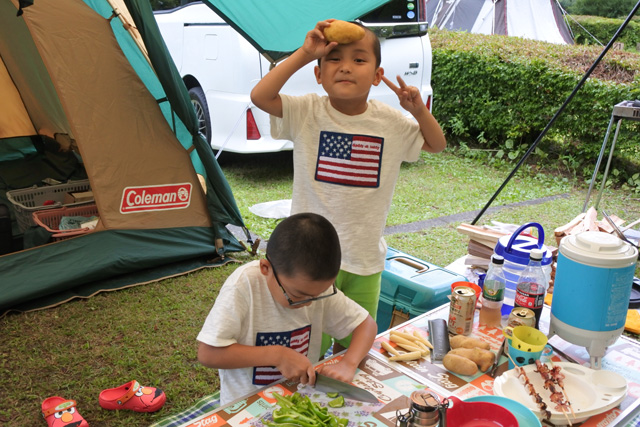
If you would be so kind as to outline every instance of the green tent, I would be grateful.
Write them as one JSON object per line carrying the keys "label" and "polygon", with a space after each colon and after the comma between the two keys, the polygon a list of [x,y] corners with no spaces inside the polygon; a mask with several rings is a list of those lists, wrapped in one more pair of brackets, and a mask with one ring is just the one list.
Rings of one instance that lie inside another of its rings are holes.
{"label": "green tent", "polygon": [[329,19],[338,19],[348,21],[352,21],[389,2],[391,0],[349,0],[300,1],[288,0],[256,1],[202,0],[214,11],[248,40],[260,52],[271,62],[275,63],[283,59],[301,46],[307,32],[313,28],[318,21]]}
{"label": "green tent", "polygon": [[[221,260],[227,252],[244,250],[225,225],[234,224],[247,232],[229,186],[207,143],[198,135],[196,117],[185,88],[166,49],[147,0],[0,0],[0,203],[9,207],[12,221],[12,251],[0,257],[0,316],[12,309],[23,310],[55,304],[71,298],[151,280],[200,266],[208,260]],[[89,205],[98,222],[91,232],[79,225],[75,237],[56,230],[64,220],[87,214]],[[43,220],[53,231],[37,224],[34,216]],[[76,198],[78,189],[93,202]],[[159,272],[162,266],[172,266],[172,272]],[[52,243],[34,245],[52,238]]]}

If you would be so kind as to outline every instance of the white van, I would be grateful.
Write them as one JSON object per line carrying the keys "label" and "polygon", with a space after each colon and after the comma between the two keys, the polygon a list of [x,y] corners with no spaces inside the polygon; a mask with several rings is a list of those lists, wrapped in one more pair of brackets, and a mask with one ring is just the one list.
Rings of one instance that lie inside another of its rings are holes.
{"label": "white van", "polygon": [[[270,63],[242,36],[226,23],[208,6],[200,2],[195,2],[167,11],[156,11],[155,16],[168,49],[188,89],[199,120],[201,132],[215,150],[242,153],[258,153],[290,150],[294,147],[291,141],[273,140],[270,135],[268,115],[257,108],[250,102],[250,93],[255,84],[269,71]],[[395,75],[400,75],[407,84],[418,87],[427,106],[431,108],[432,90],[430,83],[432,60],[432,54],[427,29],[425,0],[393,0],[385,5],[360,19],[380,37],[382,50],[382,65],[388,78],[395,82]],[[322,86],[316,83],[313,71],[314,64],[308,64],[291,78],[283,88],[283,93],[294,95],[316,92],[323,94]],[[401,110],[395,94],[382,84],[373,88],[369,97],[381,100]]]}

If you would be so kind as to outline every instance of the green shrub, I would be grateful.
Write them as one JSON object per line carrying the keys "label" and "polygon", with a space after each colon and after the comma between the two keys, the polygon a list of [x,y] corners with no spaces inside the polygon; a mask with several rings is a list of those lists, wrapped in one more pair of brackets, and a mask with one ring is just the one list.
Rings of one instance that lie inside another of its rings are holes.
{"label": "green shrub", "polygon": [[[466,146],[470,144],[500,157],[519,159],[539,135],[601,52],[598,47],[557,45],[512,37],[480,35],[434,29],[430,34],[433,51],[433,67],[432,84],[435,95],[434,114],[447,134],[456,135]],[[628,52],[610,51],[575,96],[538,145],[537,153],[529,160],[546,164],[571,164],[572,173],[588,176],[592,173],[614,105],[624,100],[640,99],[640,55]],[[636,122],[625,121],[625,133],[618,138],[613,166],[618,184],[627,181],[637,172],[640,163],[640,138]]]}
{"label": "green shrub", "polygon": [[[606,46],[625,20],[590,16],[572,15],[568,21],[570,27],[573,33],[576,44],[592,45],[600,43]],[[640,23],[631,20],[615,41],[623,43],[626,50],[630,50],[637,51],[637,46],[640,41]]]}

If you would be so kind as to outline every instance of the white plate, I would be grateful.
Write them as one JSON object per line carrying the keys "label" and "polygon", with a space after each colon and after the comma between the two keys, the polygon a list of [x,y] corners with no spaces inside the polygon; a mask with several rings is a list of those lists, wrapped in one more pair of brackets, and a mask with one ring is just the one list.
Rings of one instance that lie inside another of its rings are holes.
{"label": "white plate", "polygon": [[[627,382],[625,378],[611,371],[589,369],[577,364],[566,362],[553,363],[562,368],[560,372],[565,375],[564,386],[568,399],[576,416],[574,420],[572,413],[567,414],[572,423],[576,423],[615,407],[625,398],[627,391]],[[541,412],[534,401],[525,388],[523,379],[518,378],[516,370],[512,369],[495,379],[493,391],[495,395],[507,397],[523,404],[532,410],[538,418],[543,419]],[[567,423],[564,413],[554,410],[555,405],[550,399],[550,392],[543,387],[544,383],[541,375],[535,371],[536,365],[526,365],[524,370],[535,390],[542,398],[547,405],[547,409],[551,412],[550,422],[555,423]],[[561,391],[560,387],[555,388]]]}

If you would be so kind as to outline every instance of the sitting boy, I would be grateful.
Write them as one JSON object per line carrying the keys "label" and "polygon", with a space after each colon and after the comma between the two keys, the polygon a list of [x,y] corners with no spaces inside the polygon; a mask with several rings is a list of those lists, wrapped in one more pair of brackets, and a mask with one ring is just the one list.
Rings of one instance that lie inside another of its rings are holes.
{"label": "sitting boy", "polygon": [[257,260],[240,267],[226,280],[197,338],[199,342],[198,359],[205,366],[219,369],[221,405],[224,405],[254,392],[258,389],[284,378],[306,384],[315,384],[314,364],[323,356],[320,350],[323,331],[339,340],[352,333],[351,345],[339,363],[323,366],[317,371],[346,383],[353,380],[358,365],[371,347],[377,331],[376,323],[366,310],[344,295],[334,284],[341,264],[341,254],[339,238],[332,224],[322,216],[310,213],[299,213],[283,220],[274,230],[268,242],[266,259]]}

